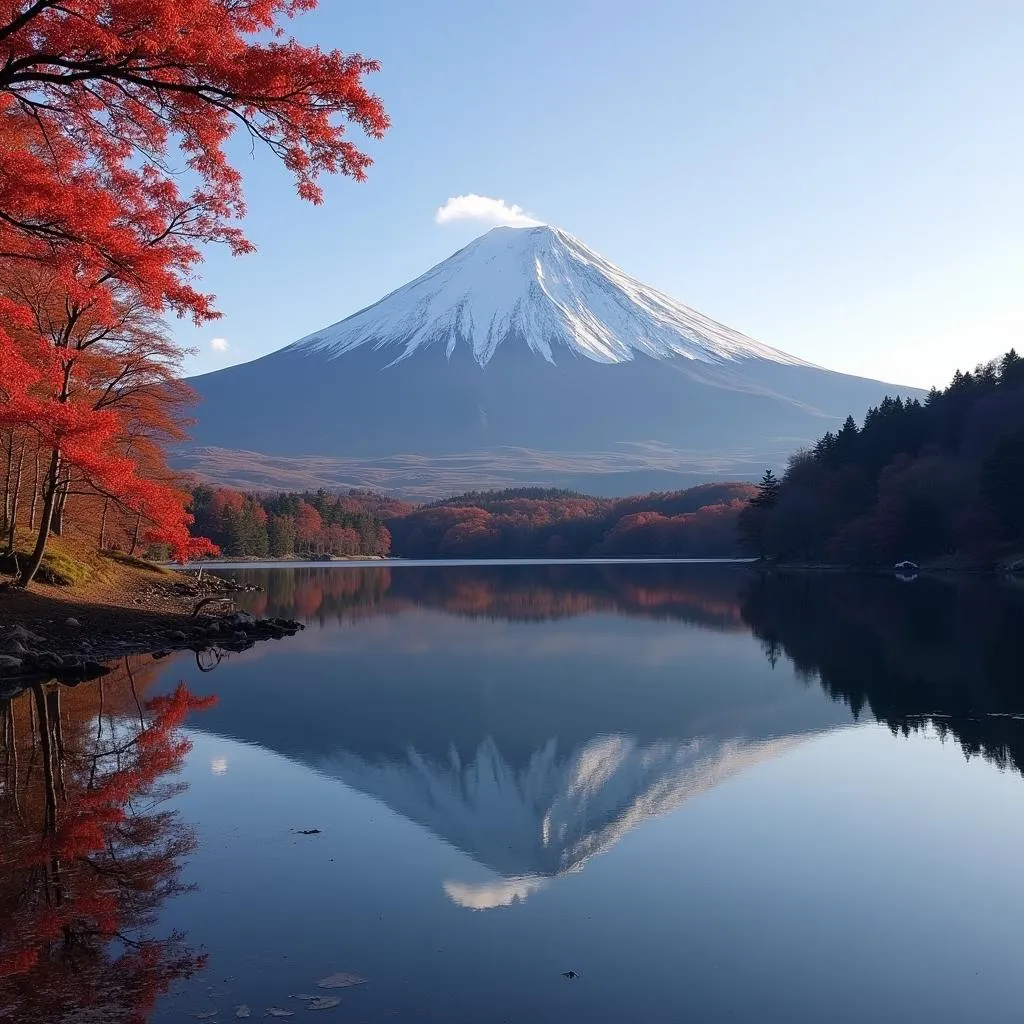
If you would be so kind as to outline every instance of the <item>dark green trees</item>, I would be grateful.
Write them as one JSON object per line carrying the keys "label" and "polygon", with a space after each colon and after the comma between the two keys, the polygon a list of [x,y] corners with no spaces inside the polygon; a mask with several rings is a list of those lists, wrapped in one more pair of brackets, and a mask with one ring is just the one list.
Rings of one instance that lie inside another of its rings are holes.
{"label": "dark green trees", "polygon": [[983,499],[997,518],[1006,538],[1011,539],[1024,538],[1024,430],[1002,438],[982,464],[980,476],[980,488]]}
{"label": "dark green trees", "polygon": [[781,482],[766,473],[758,492],[738,519],[744,549],[761,557],[882,565],[899,559],[935,559],[960,552],[983,560],[1024,547],[1024,360],[1012,350],[1001,358],[968,372],[958,372],[944,391],[933,389],[924,403],[891,396],[868,412],[861,427],[850,416],[838,431],[826,433],[813,447],[794,456]]}

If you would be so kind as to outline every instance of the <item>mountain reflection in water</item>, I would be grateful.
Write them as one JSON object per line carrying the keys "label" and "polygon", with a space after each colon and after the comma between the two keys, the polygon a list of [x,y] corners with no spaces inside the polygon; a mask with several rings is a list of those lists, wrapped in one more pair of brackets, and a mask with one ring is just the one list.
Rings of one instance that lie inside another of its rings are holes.
{"label": "mountain reflection in water", "polygon": [[[614,845],[627,831],[820,732],[841,728],[871,713],[900,733],[929,727],[1001,765],[1024,766],[1021,725],[1010,716],[1024,711],[1016,666],[1024,643],[1023,595],[987,583],[899,582],[884,578],[763,575],[741,566],[595,565],[287,569],[243,574],[267,588],[250,601],[252,610],[279,615],[301,614],[313,627],[290,648],[275,649],[246,671],[245,702],[227,701],[204,716],[204,728],[269,747],[364,792],[467,854],[497,877],[489,883],[447,882],[450,899],[480,910],[519,901]],[[279,675],[282,658],[292,659],[302,671]],[[731,638],[750,632],[759,646]],[[778,666],[793,661],[797,677]]]}

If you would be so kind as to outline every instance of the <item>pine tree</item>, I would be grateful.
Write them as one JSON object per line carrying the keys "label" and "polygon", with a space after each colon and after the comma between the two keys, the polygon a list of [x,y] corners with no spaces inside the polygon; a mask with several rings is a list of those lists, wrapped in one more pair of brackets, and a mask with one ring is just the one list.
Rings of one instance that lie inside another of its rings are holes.
{"label": "pine tree", "polygon": [[759,484],[759,493],[751,500],[751,504],[764,509],[771,509],[777,504],[781,487],[780,481],[776,477],[773,470],[769,468],[765,471]]}

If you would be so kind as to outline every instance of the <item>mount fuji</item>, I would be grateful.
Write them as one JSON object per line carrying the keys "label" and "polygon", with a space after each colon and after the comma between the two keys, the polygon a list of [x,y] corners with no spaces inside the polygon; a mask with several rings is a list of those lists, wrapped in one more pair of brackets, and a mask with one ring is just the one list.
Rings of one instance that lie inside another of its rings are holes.
{"label": "mount fuji", "polygon": [[203,399],[193,444],[179,462],[220,482],[251,486],[377,486],[424,498],[468,488],[536,484],[576,487],[604,495],[678,486],[713,478],[755,476],[852,414],[859,417],[886,394],[916,392],[822,369],[738,333],[639,282],[562,230],[539,226],[494,229],[377,303],[263,358],[190,380]]}

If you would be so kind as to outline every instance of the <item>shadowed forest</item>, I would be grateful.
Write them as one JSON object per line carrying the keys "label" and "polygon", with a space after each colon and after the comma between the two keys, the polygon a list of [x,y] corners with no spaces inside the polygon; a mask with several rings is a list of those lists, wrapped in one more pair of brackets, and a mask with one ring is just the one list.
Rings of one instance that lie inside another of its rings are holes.
{"label": "shadowed forest", "polygon": [[933,390],[924,402],[889,398],[868,412],[861,427],[850,416],[838,433],[827,432],[812,448],[794,453],[781,482],[767,472],[758,494],[738,520],[745,550],[761,557],[826,561],[856,565],[889,564],[901,559],[925,560],[957,555],[976,561],[989,561],[1024,548],[1024,360],[1012,350],[999,360],[965,373],[958,372],[946,390]]}

